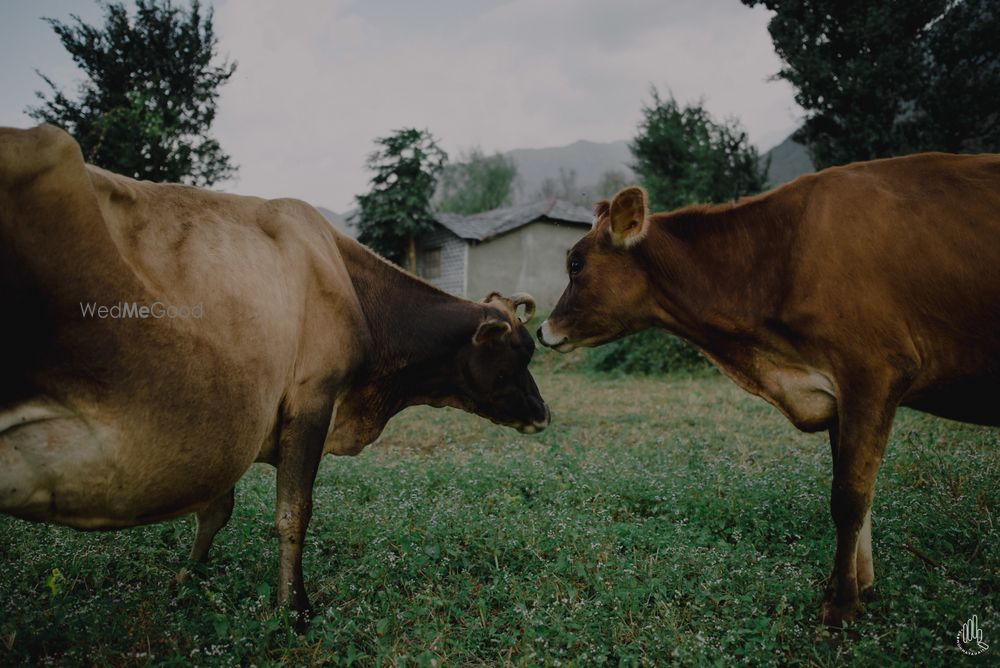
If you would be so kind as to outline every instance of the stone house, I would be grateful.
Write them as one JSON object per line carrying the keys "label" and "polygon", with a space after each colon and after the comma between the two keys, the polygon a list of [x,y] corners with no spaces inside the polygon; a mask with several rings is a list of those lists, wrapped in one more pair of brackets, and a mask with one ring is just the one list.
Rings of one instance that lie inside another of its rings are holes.
{"label": "stone house", "polygon": [[594,215],[585,208],[564,201],[551,199],[469,215],[440,213],[436,215],[436,230],[417,239],[417,273],[430,283],[448,292],[474,300],[481,299],[494,290],[509,295],[521,291],[533,294],[541,311],[548,311],[554,306],[567,282],[565,266],[567,250],[581,238],[592,225]]}

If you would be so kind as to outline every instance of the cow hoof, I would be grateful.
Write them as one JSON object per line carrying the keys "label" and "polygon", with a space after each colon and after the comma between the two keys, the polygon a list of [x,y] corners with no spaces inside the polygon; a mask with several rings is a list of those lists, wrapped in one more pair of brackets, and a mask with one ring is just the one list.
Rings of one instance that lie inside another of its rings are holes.
{"label": "cow hoof", "polygon": [[860,610],[859,604],[840,604],[829,601],[823,603],[820,614],[820,621],[825,625],[832,628],[841,629],[850,623],[854,621],[855,617]]}
{"label": "cow hoof", "polygon": [[859,599],[865,603],[873,601],[876,598],[875,593],[873,586],[869,586],[862,589],[859,594]]}

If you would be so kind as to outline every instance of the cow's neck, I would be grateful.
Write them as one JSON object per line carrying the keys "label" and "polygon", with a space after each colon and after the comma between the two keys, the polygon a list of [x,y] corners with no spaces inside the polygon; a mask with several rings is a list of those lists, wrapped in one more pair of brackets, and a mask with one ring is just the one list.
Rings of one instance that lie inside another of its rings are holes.
{"label": "cow's neck", "polygon": [[641,244],[640,257],[648,264],[654,313],[660,326],[684,336],[709,351],[723,343],[737,341],[761,331],[780,312],[781,301],[786,293],[781,287],[789,269],[789,251],[795,230],[794,221],[761,197],[746,204],[693,208],[669,214],[656,215],[651,220],[647,237]]}
{"label": "cow's neck", "polygon": [[387,375],[437,358],[455,349],[456,345],[470,341],[483,315],[483,306],[445,293],[382,259],[356,242],[339,244],[366,320],[370,342],[368,372],[377,376]]}
{"label": "cow's neck", "polygon": [[447,294],[381,259],[356,242],[340,238],[338,242],[365,318],[367,339],[365,360],[358,372],[350,393],[339,408],[336,423],[347,431],[338,440],[354,441],[361,447],[376,438],[390,417],[404,408],[415,404],[458,405],[446,394],[447,379],[443,378],[452,364],[455,351],[470,342],[484,315],[484,306]]}

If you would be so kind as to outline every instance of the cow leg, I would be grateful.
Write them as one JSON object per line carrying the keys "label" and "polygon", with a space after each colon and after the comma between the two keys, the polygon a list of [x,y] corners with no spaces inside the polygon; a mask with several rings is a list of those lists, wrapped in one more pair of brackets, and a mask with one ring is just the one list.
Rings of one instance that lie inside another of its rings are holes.
{"label": "cow leg", "polygon": [[[830,442],[833,471],[833,475],[836,475],[838,456],[838,451],[839,435],[838,422],[839,418],[835,417],[829,428],[829,438]],[[836,589],[835,583],[836,573],[835,566],[831,571],[826,583],[824,600],[829,600],[833,595]]]}
{"label": "cow leg", "polygon": [[872,546],[871,519],[871,510],[870,506],[865,516],[859,536],[856,559],[856,574],[859,593],[859,597],[863,600],[870,598],[873,590],[874,576]]}
{"label": "cow leg", "polygon": [[312,488],[322,454],[325,437],[329,425],[331,409],[304,416],[298,416],[287,422],[281,434],[277,467],[276,525],[279,541],[279,577],[277,593],[278,606],[289,606],[299,614],[299,623],[303,623],[309,611],[309,602],[304,586],[302,567],[302,548],[312,509]]}
{"label": "cow leg", "polygon": [[[207,562],[212,543],[218,531],[228,523],[234,507],[234,487],[227,492],[221,495],[214,500],[204,509],[196,514],[197,520],[197,533],[190,552],[189,561],[200,563]],[[185,566],[177,575],[178,582],[186,582],[189,578],[189,571]]]}
{"label": "cow leg", "polygon": [[859,587],[870,586],[873,577],[871,569],[870,508],[877,474],[891,427],[896,404],[887,398],[891,393],[856,392],[852,394],[846,392],[842,394],[837,427],[831,430],[831,439],[834,452],[834,471],[831,498],[831,513],[836,527],[837,543],[833,570],[821,613],[822,623],[838,627],[853,619],[860,608]]}
{"label": "cow leg", "polygon": [[[871,595],[874,579],[871,526],[871,511],[870,507],[864,518],[859,535],[856,556],[856,574],[860,599],[864,600]],[[836,420],[829,427],[829,433],[834,474],[837,468],[838,434],[838,426]],[[834,573],[831,572],[827,588],[827,597],[831,596],[834,589]]]}

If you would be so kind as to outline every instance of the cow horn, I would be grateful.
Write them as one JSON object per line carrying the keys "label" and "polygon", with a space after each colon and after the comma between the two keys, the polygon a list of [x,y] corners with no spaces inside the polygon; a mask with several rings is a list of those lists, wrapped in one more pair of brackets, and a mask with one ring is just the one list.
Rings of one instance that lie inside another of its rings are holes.
{"label": "cow horn", "polygon": [[536,310],[536,304],[534,298],[529,294],[523,292],[519,292],[511,296],[510,299],[514,306],[515,312],[519,306],[524,305],[525,307],[525,314],[522,322],[528,322],[534,317]]}

